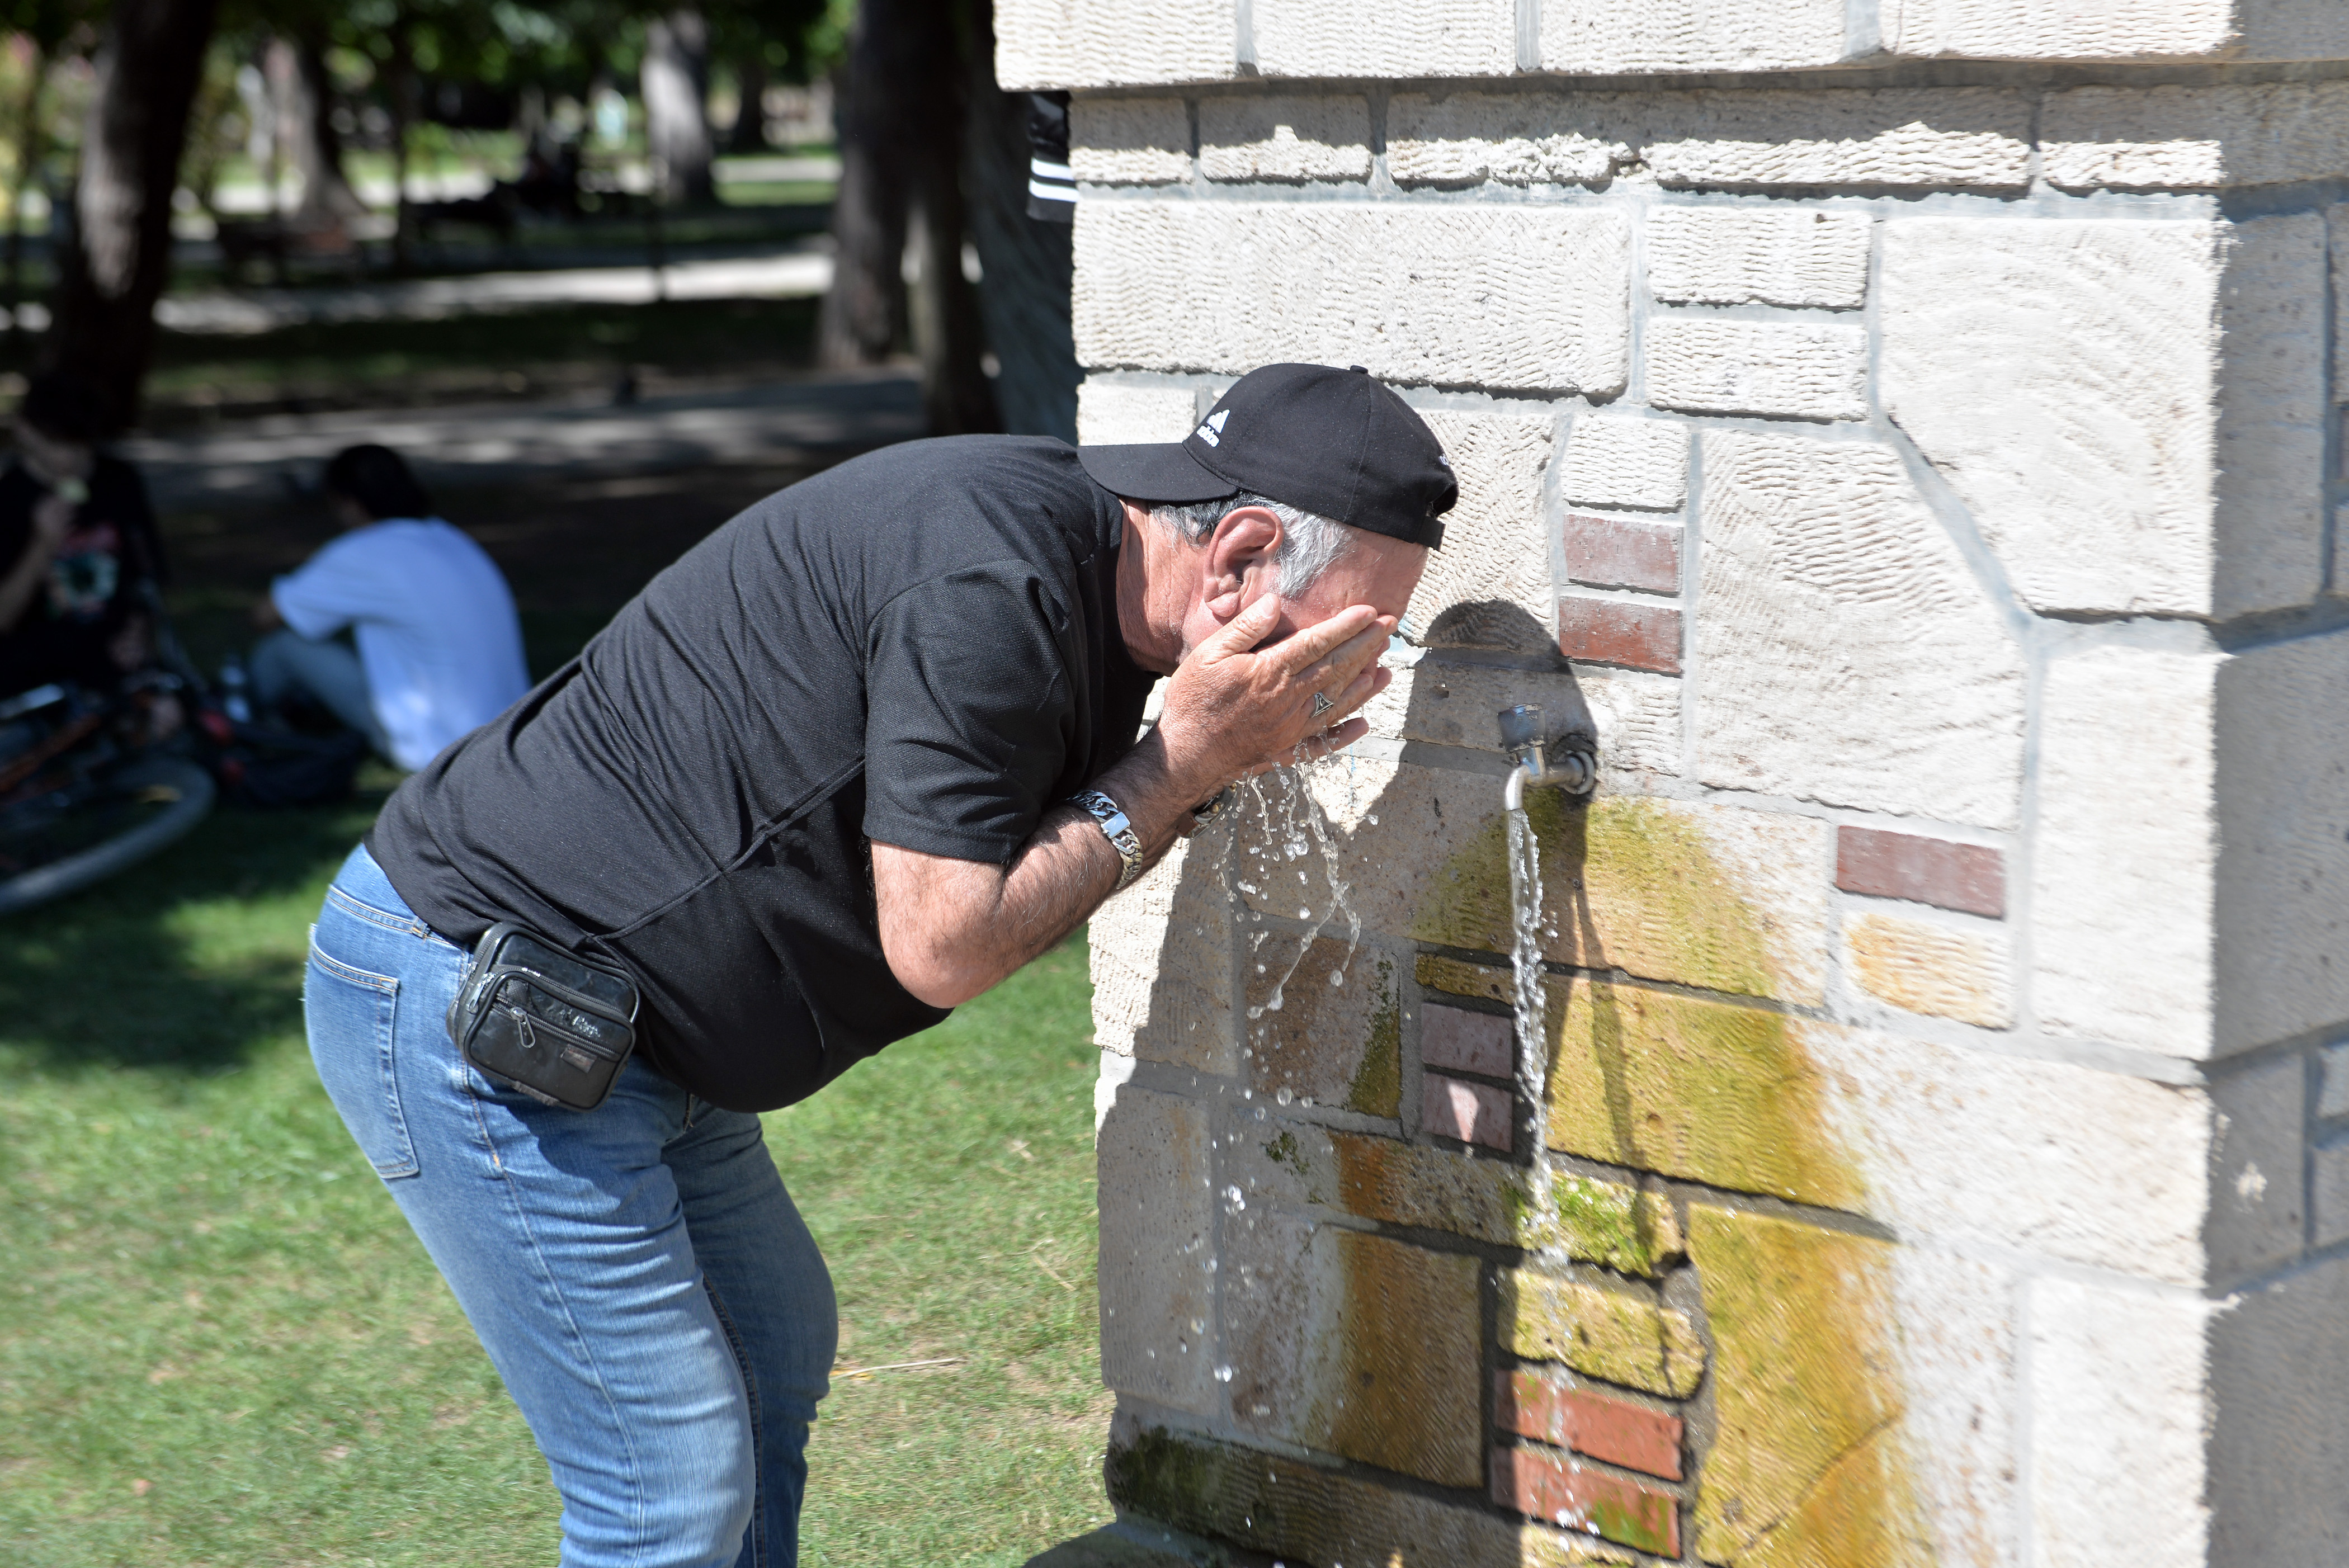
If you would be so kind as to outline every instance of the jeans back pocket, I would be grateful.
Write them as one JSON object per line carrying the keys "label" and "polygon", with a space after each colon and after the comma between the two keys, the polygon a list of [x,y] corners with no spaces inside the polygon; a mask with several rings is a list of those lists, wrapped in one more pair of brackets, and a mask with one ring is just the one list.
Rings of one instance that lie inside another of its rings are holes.
{"label": "jeans back pocket", "polygon": [[313,941],[305,974],[304,1008],[314,1062],[330,1099],[378,1176],[388,1179],[414,1175],[420,1170],[402,1112],[396,1067],[395,1031],[398,980],[345,965],[321,951]]}

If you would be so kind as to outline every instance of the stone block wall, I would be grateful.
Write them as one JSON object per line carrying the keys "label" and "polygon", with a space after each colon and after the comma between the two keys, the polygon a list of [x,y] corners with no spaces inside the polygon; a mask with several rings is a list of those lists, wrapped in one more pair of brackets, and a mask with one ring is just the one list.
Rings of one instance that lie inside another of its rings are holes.
{"label": "stone block wall", "polygon": [[[2349,585],[2340,427],[2349,388],[2349,7],[2307,0],[1383,0],[1004,1],[998,71],[1005,83],[1071,88],[1082,438],[1177,439],[1237,373],[1277,358],[1368,366],[1429,417],[1464,483],[1368,742],[1306,776],[1265,779],[1236,825],[1202,833],[1096,920],[1104,1375],[1120,1398],[1107,1483],[1128,1520],[1231,1561],[1390,1567],[1570,1563],[2177,1568],[2349,1563]],[[1537,790],[1546,1037],[1515,1037],[1497,709],[1522,701],[1597,731],[1604,781],[1588,808]],[[1548,1090],[1528,1104],[1516,1068],[1539,1048]]]}

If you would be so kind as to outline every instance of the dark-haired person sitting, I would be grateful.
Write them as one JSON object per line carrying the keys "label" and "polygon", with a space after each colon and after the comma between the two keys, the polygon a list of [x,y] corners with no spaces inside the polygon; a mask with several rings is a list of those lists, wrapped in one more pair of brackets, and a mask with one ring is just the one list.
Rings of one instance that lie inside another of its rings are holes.
{"label": "dark-haired person sitting", "polygon": [[16,417],[14,450],[0,476],[0,696],[63,680],[101,689],[150,662],[153,640],[146,597],[162,572],[152,510],[140,477],[132,466],[98,449],[106,427],[105,404],[95,391],[68,374],[47,373],[30,383]]}
{"label": "dark-haired person sitting", "polygon": [[[514,602],[499,569],[476,542],[440,517],[403,459],[388,448],[366,444],[340,451],[326,467],[323,487],[344,532],[295,571],[276,580],[254,614],[256,625],[277,630],[256,645],[252,658],[253,694],[265,710],[307,699],[367,736],[378,752],[405,769],[420,769],[450,744],[492,718],[524,693],[529,684]],[[347,627],[353,633],[357,652],[336,638]]]}

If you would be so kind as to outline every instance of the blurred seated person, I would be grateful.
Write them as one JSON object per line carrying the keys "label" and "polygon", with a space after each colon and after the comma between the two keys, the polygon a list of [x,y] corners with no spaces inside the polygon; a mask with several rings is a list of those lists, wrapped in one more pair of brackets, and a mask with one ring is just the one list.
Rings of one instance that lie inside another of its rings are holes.
{"label": "blurred seated person", "polygon": [[[254,648],[250,672],[254,696],[264,711],[314,704],[366,736],[378,752],[404,769],[419,770],[448,745],[495,717],[526,692],[529,683],[514,602],[500,571],[478,542],[440,517],[400,455],[372,443],[344,449],[326,467],[323,490],[343,532],[298,569],[277,579],[253,614],[255,625],[273,632]],[[353,633],[357,652],[336,637],[347,628]]]}
{"label": "blurred seated person", "polygon": [[97,390],[69,373],[48,372],[30,382],[15,418],[13,452],[0,476],[0,696],[13,695],[52,682],[72,682],[102,691],[150,663],[155,640],[150,610],[163,569],[155,522],[143,481],[133,466],[98,449],[107,424],[105,401]]}

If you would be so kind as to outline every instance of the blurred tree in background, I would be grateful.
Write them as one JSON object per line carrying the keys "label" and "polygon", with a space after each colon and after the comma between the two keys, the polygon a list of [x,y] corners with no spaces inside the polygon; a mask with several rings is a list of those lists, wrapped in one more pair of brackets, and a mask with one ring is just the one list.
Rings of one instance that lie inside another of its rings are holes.
{"label": "blurred tree in background", "polygon": [[[44,325],[38,360],[73,365],[101,384],[129,423],[155,342],[154,307],[171,280],[174,209],[208,220],[230,284],[264,263],[278,283],[323,266],[408,273],[431,256],[434,225],[473,223],[510,241],[517,215],[577,221],[585,211],[645,224],[658,259],[658,208],[715,209],[717,157],[766,151],[779,129],[769,120],[775,90],[818,82],[831,87],[842,170],[832,211],[835,282],[818,319],[818,357],[834,367],[873,365],[907,352],[919,359],[932,428],[940,433],[1005,428],[1073,436],[1075,367],[1068,335],[1069,230],[1025,217],[1024,98],[996,89],[989,0],[0,0],[0,110],[9,214],[0,286],[11,342]],[[520,149],[515,169],[481,195],[451,191],[445,174],[451,139],[491,131]]]}

